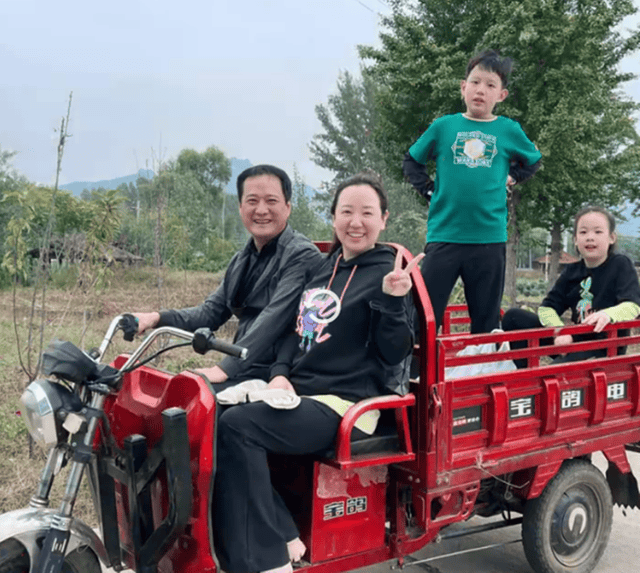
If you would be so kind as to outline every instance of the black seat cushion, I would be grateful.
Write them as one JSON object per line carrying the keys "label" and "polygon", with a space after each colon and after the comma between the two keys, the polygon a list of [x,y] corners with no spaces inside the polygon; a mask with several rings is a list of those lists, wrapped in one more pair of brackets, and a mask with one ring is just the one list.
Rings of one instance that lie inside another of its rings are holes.
{"label": "black seat cushion", "polygon": [[[367,434],[354,427],[351,437],[351,452],[352,456],[367,454],[383,453],[388,452],[394,453],[400,451],[399,438],[398,436],[394,410],[381,410],[381,415],[375,432],[372,436]],[[321,452],[322,458],[335,459],[335,446],[325,452]]]}

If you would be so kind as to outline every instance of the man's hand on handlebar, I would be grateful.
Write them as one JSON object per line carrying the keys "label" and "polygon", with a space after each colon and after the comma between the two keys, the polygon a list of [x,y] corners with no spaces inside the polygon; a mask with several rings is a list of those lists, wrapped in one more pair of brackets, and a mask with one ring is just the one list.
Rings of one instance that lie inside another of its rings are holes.
{"label": "man's hand on handlebar", "polygon": [[160,314],[157,312],[148,312],[146,313],[131,313],[138,321],[138,334],[142,334],[148,330],[155,328],[158,323],[160,319]]}

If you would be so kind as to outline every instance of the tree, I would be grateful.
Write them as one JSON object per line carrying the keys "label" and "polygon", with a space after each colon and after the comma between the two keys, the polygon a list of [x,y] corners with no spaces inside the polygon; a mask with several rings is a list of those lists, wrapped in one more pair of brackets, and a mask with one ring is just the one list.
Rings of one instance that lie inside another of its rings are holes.
{"label": "tree", "polygon": [[322,209],[318,207],[310,196],[309,189],[300,175],[296,167],[294,166],[292,189],[292,208],[289,223],[292,228],[300,232],[312,240],[330,240],[332,236],[332,229],[327,216],[322,214]]}
{"label": "tree", "polygon": [[[320,166],[334,172],[334,179],[325,187],[332,187],[350,176],[362,171],[370,170],[382,176],[389,195],[390,218],[381,239],[402,244],[414,252],[420,252],[424,246],[425,234],[426,209],[423,201],[405,185],[396,183],[391,177],[385,176],[388,168],[378,140],[373,138],[379,116],[376,99],[381,91],[371,75],[356,77],[345,71],[338,77],[337,92],[329,97],[328,104],[316,106],[316,112],[325,132],[314,135],[310,147],[313,161]],[[317,206],[323,205],[328,217],[332,194],[324,192],[316,196]],[[292,213],[292,218],[296,217],[297,206]]]}
{"label": "tree", "polygon": [[330,186],[334,186],[340,181],[365,169],[380,170],[382,155],[373,139],[373,131],[375,127],[377,112],[375,100],[378,89],[376,84],[370,77],[356,78],[348,72],[344,72],[339,75],[336,93],[329,96],[327,105],[319,104],[315,107],[316,115],[325,132],[314,135],[309,146],[313,162],[335,174]]}
{"label": "tree", "polygon": [[406,184],[399,184],[388,177],[385,185],[389,198],[389,216],[386,229],[381,236],[381,240],[398,243],[408,248],[411,253],[416,254],[422,252],[425,243],[427,211],[423,200]]}
{"label": "tree", "polygon": [[620,60],[638,49],[640,30],[636,29],[623,38],[618,24],[637,10],[629,0],[499,0],[489,3],[472,0],[391,0],[393,14],[384,20],[387,31],[381,34],[382,48],[362,47],[359,54],[372,63],[364,70],[382,86],[377,100],[378,116],[374,137],[384,154],[387,165],[399,178],[402,155],[437,116],[462,110],[458,87],[470,55],[489,46],[516,60],[510,96],[497,112],[517,119],[542,152],[544,167],[532,181],[516,187],[510,206],[512,230],[508,260],[508,279],[515,293],[515,241],[522,224],[545,227],[552,233],[553,270],[557,271],[562,231],[570,226],[573,214],[588,201],[616,208],[623,197],[634,198],[640,196],[640,140],[635,130],[633,115],[639,107],[623,95],[619,88],[633,76],[618,72]]}
{"label": "tree", "polygon": [[199,183],[205,193],[206,199],[205,205],[212,209],[219,209],[221,217],[219,227],[224,239],[226,200],[224,189],[231,176],[231,163],[221,150],[214,146],[211,146],[201,153],[191,149],[183,149],[176,159],[174,169],[176,173],[184,175],[191,174]]}
{"label": "tree", "polygon": [[[7,235],[7,227],[12,214],[12,210],[9,204],[4,200],[7,195],[15,190],[19,185],[24,183],[24,180],[16,173],[12,167],[11,162],[16,152],[9,151],[0,149],[0,258],[4,257],[4,246]],[[4,272],[0,269],[0,287],[9,283],[9,278],[8,273]]]}

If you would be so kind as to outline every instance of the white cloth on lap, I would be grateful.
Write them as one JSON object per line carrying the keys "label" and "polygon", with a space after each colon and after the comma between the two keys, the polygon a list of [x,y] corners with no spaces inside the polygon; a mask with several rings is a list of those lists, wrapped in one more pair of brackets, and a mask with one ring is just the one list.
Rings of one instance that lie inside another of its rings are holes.
{"label": "white cloth on lap", "polygon": [[216,394],[216,400],[223,405],[232,405],[245,403],[262,401],[276,409],[295,409],[300,403],[300,398],[295,392],[278,388],[269,388],[265,381],[257,379],[248,380],[226,389]]}

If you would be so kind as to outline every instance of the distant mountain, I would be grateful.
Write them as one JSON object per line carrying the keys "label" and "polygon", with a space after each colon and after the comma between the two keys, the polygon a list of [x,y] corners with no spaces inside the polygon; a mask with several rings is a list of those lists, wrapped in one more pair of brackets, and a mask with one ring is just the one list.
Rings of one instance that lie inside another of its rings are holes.
{"label": "distant mountain", "polygon": [[[136,174],[129,175],[108,180],[104,180],[93,182],[88,182],[84,181],[65,184],[60,186],[61,189],[69,190],[76,196],[80,196],[85,189],[91,191],[99,188],[108,189],[115,189],[124,183],[127,184],[132,182],[135,183],[140,177],[147,178],[152,178],[155,173],[151,170],[140,169]],[[248,159],[243,159],[231,158],[231,177],[225,189],[226,194],[236,195],[236,179],[240,173],[253,165]]]}
{"label": "distant mountain", "polygon": [[[137,174],[129,175],[108,180],[104,180],[93,182],[74,182],[66,184],[60,186],[61,189],[69,190],[76,196],[80,196],[85,189],[91,191],[99,188],[108,189],[115,189],[124,183],[134,183],[141,177],[151,179],[155,173],[151,170],[140,169]],[[239,174],[246,169],[254,165],[247,159],[243,159],[231,158],[231,177],[225,188],[225,193],[235,196],[237,195],[236,181]],[[309,198],[313,198],[316,190],[305,184],[305,193]]]}
{"label": "distant mountain", "polygon": [[127,184],[132,182],[135,183],[140,177],[147,178],[152,178],[155,173],[151,170],[140,169],[138,173],[109,180],[104,180],[93,182],[74,182],[62,185],[59,188],[71,191],[76,196],[80,196],[82,192],[86,189],[90,191],[100,189],[98,188],[109,189],[115,189],[124,183]]}

